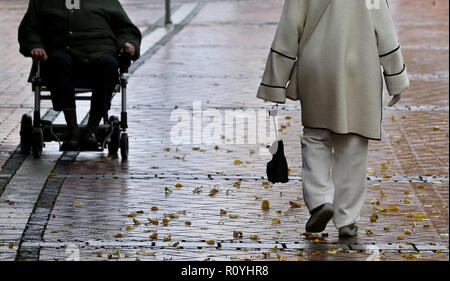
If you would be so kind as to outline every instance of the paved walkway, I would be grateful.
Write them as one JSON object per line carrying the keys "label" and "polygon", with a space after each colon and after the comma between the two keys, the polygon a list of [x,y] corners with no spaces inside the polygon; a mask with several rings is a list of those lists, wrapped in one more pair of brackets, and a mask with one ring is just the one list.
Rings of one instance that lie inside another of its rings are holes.
{"label": "paved walkway", "polygon": [[[383,142],[370,142],[367,198],[361,218],[359,238],[341,240],[331,223],[323,234],[313,237],[303,234],[308,214],[302,198],[300,143],[301,124],[299,104],[291,102],[284,106],[281,117],[291,180],[288,184],[269,185],[263,180],[265,165],[270,158],[263,147],[269,138],[259,138],[257,144],[252,144],[252,134],[232,137],[226,129],[217,143],[193,142],[202,136],[195,130],[198,114],[217,113],[225,120],[227,112],[241,110],[254,114],[271,106],[254,98],[283,3],[275,0],[221,1],[175,1],[173,9],[175,25],[169,28],[162,26],[163,1],[151,0],[121,1],[132,19],[144,33],[143,58],[134,64],[129,86],[130,157],[126,162],[109,158],[104,153],[59,153],[57,144],[48,144],[40,161],[22,155],[17,150],[20,115],[32,111],[33,95],[26,81],[31,62],[18,54],[17,27],[25,11],[27,0],[0,1],[0,45],[6,54],[0,57],[0,260],[65,260],[75,254],[82,260],[299,260],[448,260],[449,143],[448,126],[448,58],[448,2],[441,0],[391,0],[390,5],[397,24],[412,86],[398,106],[384,109]],[[188,144],[174,144],[172,130],[177,123],[176,115],[186,113],[193,121],[187,134],[194,141]],[[120,113],[120,99],[115,98],[112,114]],[[87,105],[80,105],[80,121],[88,110]],[[261,210],[263,200],[270,201],[270,210]],[[200,123],[206,126],[209,121],[205,118]],[[44,112],[51,107],[46,102]]]}

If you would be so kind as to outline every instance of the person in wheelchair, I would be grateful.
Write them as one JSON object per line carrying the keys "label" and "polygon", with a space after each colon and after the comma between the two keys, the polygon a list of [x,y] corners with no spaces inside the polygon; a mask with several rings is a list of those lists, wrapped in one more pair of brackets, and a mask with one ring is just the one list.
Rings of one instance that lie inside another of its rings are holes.
{"label": "person in wheelchair", "polygon": [[[67,5],[71,1],[51,0],[30,0],[28,8],[19,27],[18,37],[20,46],[20,52],[26,57],[30,57],[41,62],[42,81],[50,91],[54,111],[63,111],[70,134],[69,138],[62,143],[61,150],[77,150],[81,148],[90,149],[99,146],[95,133],[103,116],[105,116],[110,108],[111,97],[118,78],[119,63],[117,55],[123,52],[129,52],[133,61],[140,57],[140,45],[142,36],[139,30],[131,21],[118,0],[78,0],[78,5]],[[77,121],[75,98],[75,88],[78,81],[83,81],[93,89],[88,123],[85,132],[81,133]]]}

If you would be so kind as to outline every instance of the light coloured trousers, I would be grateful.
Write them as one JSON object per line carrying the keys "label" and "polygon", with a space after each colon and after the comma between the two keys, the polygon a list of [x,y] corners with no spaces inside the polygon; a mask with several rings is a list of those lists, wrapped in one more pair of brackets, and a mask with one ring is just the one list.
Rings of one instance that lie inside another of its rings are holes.
{"label": "light coloured trousers", "polygon": [[337,229],[355,223],[359,220],[361,210],[365,200],[366,187],[367,183],[367,171],[368,139],[352,134],[341,135],[335,134],[327,130],[319,129],[304,128],[304,133],[301,139],[303,169],[302,173],[303,187],[303,194],[306,205],[310,211],[325,203],[330,203],[334,204],[335,212],[333,219],[334,224]]}

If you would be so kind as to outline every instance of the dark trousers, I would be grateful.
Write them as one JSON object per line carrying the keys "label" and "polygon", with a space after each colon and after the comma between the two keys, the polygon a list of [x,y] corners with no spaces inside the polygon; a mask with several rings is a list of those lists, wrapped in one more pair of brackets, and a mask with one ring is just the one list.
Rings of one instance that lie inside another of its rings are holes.
{"label": "dark trousers", "polygon": [[55,111],[61,111],[67,109],[76,109],[74,87],[87,87],[93,89],[91,104],[91,114],[103,116],[107,113],[111,105],[111,97],[115,86],[118,81],[118,70],[119,64],[118,60],[115,56],[105,55],[95,60],[88,64],[84,63],[74,56],[62,50],[51,55],[46,62],[42,64],[42,76],[51,93],[53,107]]}

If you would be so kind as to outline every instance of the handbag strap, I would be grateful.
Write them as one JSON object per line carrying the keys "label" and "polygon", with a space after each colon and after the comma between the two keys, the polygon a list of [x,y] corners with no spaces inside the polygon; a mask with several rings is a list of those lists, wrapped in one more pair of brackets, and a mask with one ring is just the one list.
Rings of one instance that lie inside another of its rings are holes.
{"label": "handbag strap", "polygon": [[[307,0],[307,16],[303,33],[302,37],[300,41],[299,52],[299,58],[302,53],[305,47],[315,30],[332,0]],[[317,6],[311,6],[311,1],[318,3]]]}

